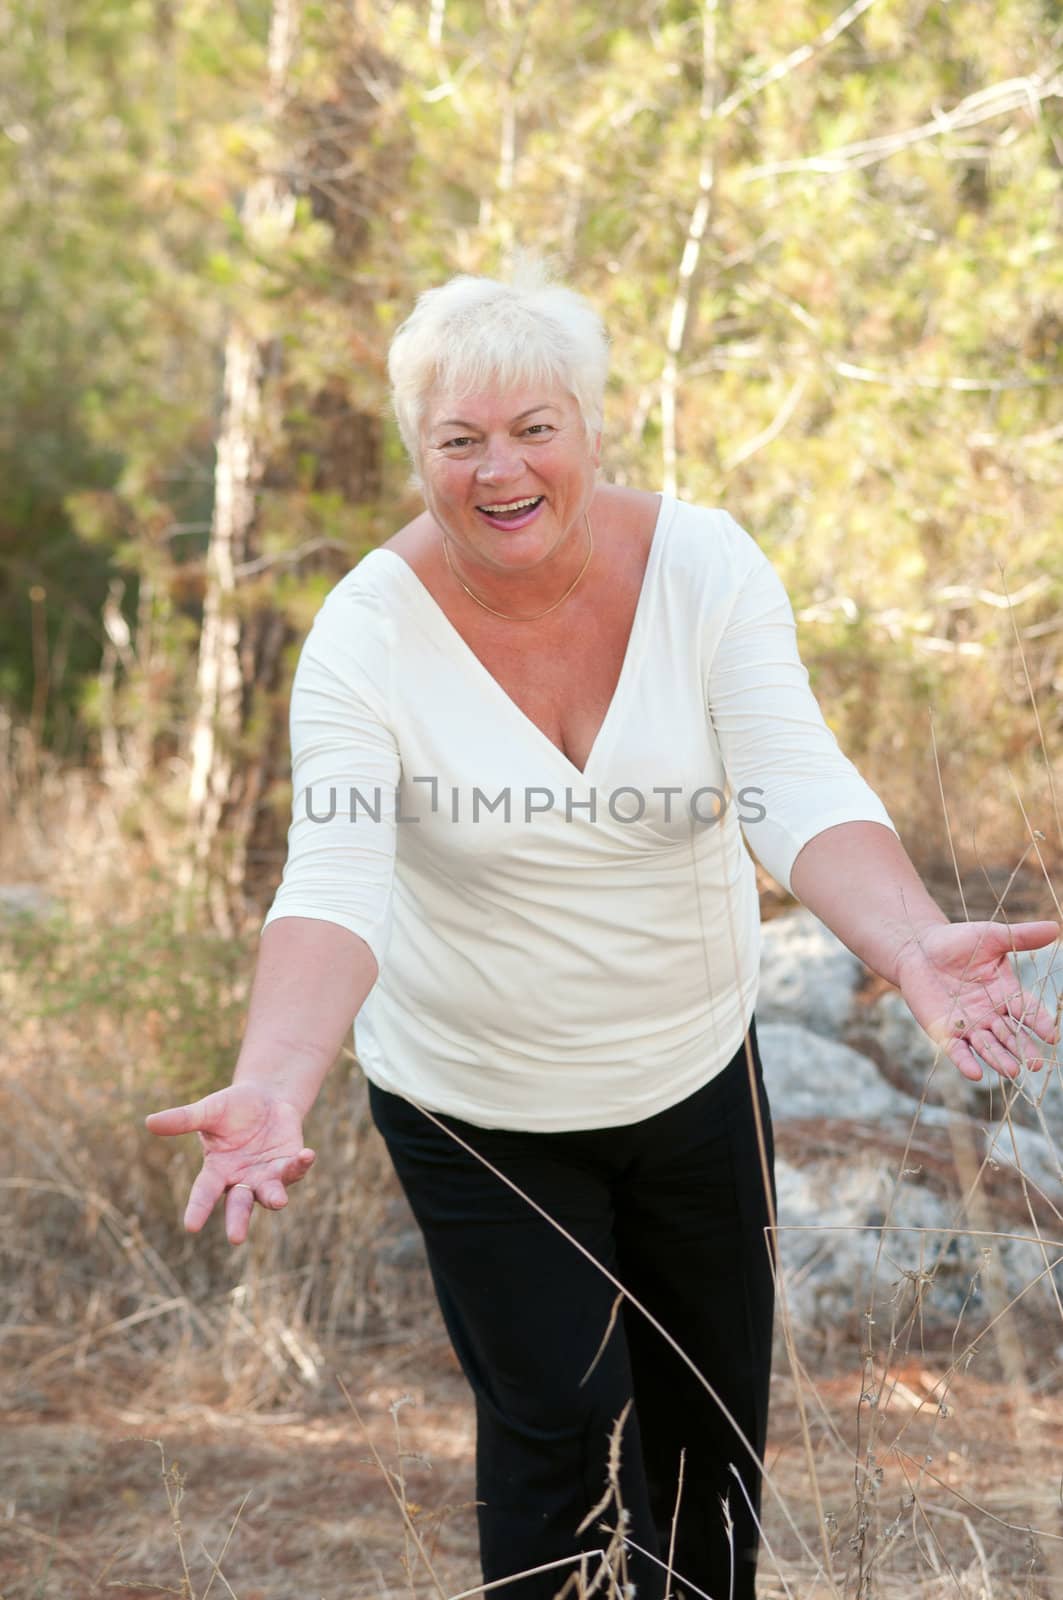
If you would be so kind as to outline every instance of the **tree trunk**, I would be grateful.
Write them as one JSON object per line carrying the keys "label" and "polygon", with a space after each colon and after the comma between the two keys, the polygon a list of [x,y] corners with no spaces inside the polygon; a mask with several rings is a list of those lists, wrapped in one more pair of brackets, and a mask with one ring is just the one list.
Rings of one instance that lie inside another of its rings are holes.
{"label": "tree trunk", "polygon": [[662,375],[660,397],[662,425],[662,483],[665,491],[674,496],[678,493],[677,474],[678,455],[677,426],[677,407],[680,359],[688,327],[693,288],[700,263],[703,240],[709,223],[715,182],[716,150],[716,104],[718,96],[717,35],[717,0],[702,0],[702,82],[699,118],[701,129],[701,157],[699,167],[698,190],[687,229],[666,340],[666,358]]}
{"label": "tree trunk", "polygon": [[[189,811],[194,843],[184,881],[208,893],[212,919],[221,931],[230,931],[241,919],[249,810],[239,782],[239,747],[253,687],[277,665],[276,629],[263,619],[242,617],[236,599],[240,569],[253,555],[257,485],[261,470],[261,430],[267,350],[252,327],[234,317],[225,345],[222,413],[217,443],[213,511],[206,567],[206,585],[197,677],[196,706],[190,745]],[[244,200],[243,221],[249,238],[272,242],[292,227],[295,195],[287,178],[267,174],[253,181]],[[298,23],[298,0],[274,0],[268,46],[269,80],[267,111],[274,126],[284,112]],[[261,661],[257,642],[268,641],[270,661]]]}

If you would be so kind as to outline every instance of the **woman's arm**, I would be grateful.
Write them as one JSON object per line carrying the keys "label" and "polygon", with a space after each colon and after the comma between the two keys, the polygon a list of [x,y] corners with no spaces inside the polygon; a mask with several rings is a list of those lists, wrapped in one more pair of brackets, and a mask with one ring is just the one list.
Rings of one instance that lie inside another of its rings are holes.
{"label": "woman's arm", "polygon": [[234,1071],[233,1083],[251,1083],[290,1102],[304,1116],[314,1103],[322,1083],[378,974],[377,962],[366,942],[349,930],[332,922],[294,915],[276,919],[264,929],[250,999],[245,1035]]}
{"label": "woman's arm", "polygon": [[1048,1043],[1057,1039],[1056,1023],[1034,996],[1023,992],[1009,959],[1011,951],[1038,948],[1058,937],[1057,924],[950,923],[924,887],[897,837],[882,803],[840,751],[813,696],[797,650],[794,616],[781,581],[733,518],[723,531],[737,574],[733,604],[725,627],[714,647],[708,685],[708,706],[734,793],[752,786],[762,797],[762,818],[745,826],[747,840],[765,866],[865,962],[898,987],[915,1018],[967,1078],[977,1081],[983,1076],[978,1056],[1007,1077],[1042,1062],[1034,1036]]}
{"label": "woman's arm", "polygon": [[831,827],[813,837],[800,850],[790,871],[791,892],[838,936],[869,967],[894,985],[898,984],[898,958],[930,927],[948,925],[948,918],[928,893],[898,837],[891,830],[874,822],[852,822]]}
{"label": "woman's arm", "polygon": [[303,1144],[302,1123],[356,1015],[378,976],[378,954],[384,948],[395,851],[394,797],[400,762],[387,704],[388,663],[378,606],[345,580],[327,599],[302,650],[293,683],[291,710],[293,807],[284,877],[263,926],[245,1033],[230,1086],[191,1104],[152,1114],[146,1122],[150,1131],[163,1136],[198,1132],[205,1157],[185,1210],[185,1227],[198,1232],[224,1194],[227,1235],[234,1244],[244,1240],[255,1201],[274,1210],[287,1204],[287,1188],[308,1172],[315,1154]]}
{"label": "woman's arm", "polygon": [[1050,1044],[1059,1040],[1059,1027],[1034,994],[1022,990],[1009,959],[1011,952],[1044,947],[1059,938],[1059,925],[1049,921],[1009,925],[992,922],[951,923],[927,892],[898,838],[889,829],[872,822],[852,822],[825,829],[802,846],[789,873],[792,892],[870,967],[898,987],[917,1021],[966,1077],[977,1082],[983,1075],[978,1056],[1006,1077],[1015,1077],[1023,1064],[1037,1071],[1044,1059],[1033,1037]]}
{"label": "woman's arm", "polygon": [[147,1130],[162,1137],[197,1132],[203,1151],[203,1164],[190,1192],[183,1223],[190,1232],[200,1231],[224,1195],[226,1234],[233,1245],[244,1241],[256,1201],[268,1209],[282,1209],[287,1203],[287,1189],[308,1173],[316,1154],[303,1144],[302,1125],[347,1032],[377,976],[377,963],[367,943],[338,923],[286,915],[273,921],[262,934],[245,1035],[231,1085],[192,1103],[148,1115]]}

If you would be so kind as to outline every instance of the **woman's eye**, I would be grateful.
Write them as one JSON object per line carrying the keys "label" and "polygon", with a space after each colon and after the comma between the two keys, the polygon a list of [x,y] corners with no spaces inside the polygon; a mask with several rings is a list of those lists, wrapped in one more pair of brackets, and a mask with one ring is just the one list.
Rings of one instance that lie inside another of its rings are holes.
{"label": "woman's eye", "polygon": [[529,433],[533,433],[540,430],[544,433],[549,433],[553,431],[551,425],[547,424],[532,424],[525,431]]}
{"label": "woman's eye", "polygon": [[463,448],[472,443],[471,439],[465,436],[460,437],[444,441],[443,449]]}

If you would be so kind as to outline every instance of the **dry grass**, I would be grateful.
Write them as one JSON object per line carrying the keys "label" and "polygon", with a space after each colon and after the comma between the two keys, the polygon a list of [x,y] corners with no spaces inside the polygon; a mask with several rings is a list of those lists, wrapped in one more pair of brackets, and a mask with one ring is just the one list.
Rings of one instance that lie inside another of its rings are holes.
{"label": "dry grass", "polygon": [[[403,1520],[363,1434],[335,1391],[285,1412],[246,1413],[197,1403],[140,1404],[133,1383],[124,1397],[114,1370],[95,1388],[51,1393],[48,1411],[16,1410],[4,1416],[0,1464],[6,1499],[0,1519],[0,1591],[7,1600],[64,1600],[115,1592],[146,1600],[158,1584],[180,1594],[183,1572],[169,1500],[178,1489],[189,1594],[202,1600],[217,1558],[229,1590],[216,1579],[213,1593],[249,1600],[361,1600],[410,1594],[404,1561],[410,1562],[418,1595],[436,1592],[414,1547],[404,1551]],[[1058,1449],[1063,1430],[1063,1405],[1058,1394],[1039,1394],[1033,1416],[1018,1414],[1004,1384],[968,1376],[953,1384],[947,1420],[927,1403],[939,1373],[931,1362],[899,1366],[887,1414],[882,1474],[862,1503],[874,1533],[863,1542],[875,1555],[864,1593],[1009,1600],[1054,1594],[1042,1557],[1020,1520],[1035,1510],[1042,1529],[1058,1518]],[[464,1389],[441,1335],[435,1330],[402,1349],[362,1347],[343,1364],[370,1438],[388,1469],[401,1468],[410,1523],[418,1532],[444,1595],[457,1595],[476,1583],[471,1416]],[[805,1380],[816,1464],[840,1593],[856,1595],[860,1371],[852,1370]],[[767,1465],[787,1507],[807,1536],[812,1531],[807,1473],[792,1377],[779,1362]],[[768,1506],[764,1529],[775,1559],[763,1562],[761,1598],[826,1596],[779,1509]],[[1023,1430],[1036,1426],[1040,1479],[1032,1485]],[[397,1403],[403,1430],[401,1462],[393,1436]]]}
{"label": "dry grass", "polygon": [[[349,1058],[337,1064],[309,1134],[321,1159],[286,1213],[260,1222],[246,1251],[230,1253],[216,1230],[192,1242],[177,1223],[196,1155],[149,1139],[140,1129],[146,1109],[222,1079],[237,1047],[253,947],[212,941],[172,899],[174,848],[163,795],[152,827],[129,830],[128,798],[102,793],[85,774],[62,774],[10,745],[0,768],[0,879],[44,882],[68,909],[55,920],[3,929],[4,1078],[0,1088],[0,1257],[3,1269],[0,1464],[0,1600],[80,1600],[80,1596],[181,1594],[188,1600],[335,1600],[462,1593],[476,1585],[471,1410],[432,1303],[418,1251]],[[874,1321],[854,1303],[853,1326],[832,1342],[782,1329],[777,1356],[761,1589],[764,1600],[917,1596],[922,1600],[1044,1600],[1063,1595],[1062,1317],[1051,1295],[970,1317],[942,1347],[920,1340],[920,1309],[935,1292],[932,1272],[891,1305],[884,1261]],[[1007,1230],[1044,1234],[1040,1263],[1031,1255],[1031,1282],[1063,1253],[1059,1202],[1018,1186],[1007,1201]],[[999,1175],[975,1172],[956,1231],[1000,1228]],[[883,1151],[894,1173],[904,1167],[905,1151]],[[601,1511],[605,1548],[617,1507]],[[340,1379],[365,1425],[351,1415]]]}

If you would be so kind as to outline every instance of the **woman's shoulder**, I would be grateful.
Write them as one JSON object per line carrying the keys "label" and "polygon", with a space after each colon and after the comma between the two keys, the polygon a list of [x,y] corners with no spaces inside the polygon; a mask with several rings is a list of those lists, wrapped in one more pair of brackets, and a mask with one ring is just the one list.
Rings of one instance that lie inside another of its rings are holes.
{"label": "woman's shoulder", "polygon": [[392,671],[399,654],[394,588],[396,580],[388,562],[378,559],[379,551],[373,550],[341,577],[323,597],[300,647],[295,686],[305,694],[317,687],[333,700],[337,694],[350,695],[365,703],[383,721],[390,717]]}
{"label": "woman's shoulder", "polygon": [[667,517],[667,571],[673,581],[697,583],[700,591],[719,599],[721,593],[741,583],[766,560],[756,542],[730,511],[723,507],[702,505],[683,499],[664,495],[661,515]]}
{"label": "woman's shoulder", "polygon": [[327,616],[349,614],[354,611],[383,619],[391,615],[394,600],[401,587],[405,576],[403,568],[412,566],[411,554],[414,547],[407,542],[406,535],[415,524],[411,524],[380,545],[372,548],[332,586],[324,596],[315,621]]}
{"label": "woman's shoulder", "polygon": [[375,671],[396,648],[397,618],[401,613],[403,575],[401,561],[382,553],[384,547],[375,547],[333,584],[323,596],[303,642],[303,654],[327,660],[332,666],[352,671]]}

